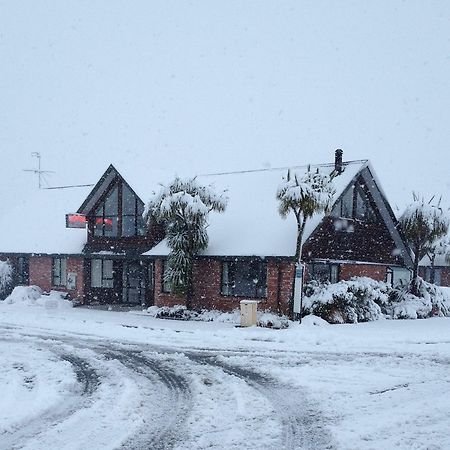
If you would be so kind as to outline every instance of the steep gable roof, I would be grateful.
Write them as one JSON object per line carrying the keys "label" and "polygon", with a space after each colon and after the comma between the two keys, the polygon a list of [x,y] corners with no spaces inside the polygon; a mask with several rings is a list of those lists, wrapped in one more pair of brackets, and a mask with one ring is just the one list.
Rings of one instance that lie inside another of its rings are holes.
{"label": "steep gable roof", "polygon": [[[296,221],[292,214],[283,220],[278,213],[278,202],[276,198],[276,192],[279,185],[288,168],[281,168],[199,176],[198,180],[203,184],[210,184],[218,191],[224,190],[229,198],[228,206],[223,214],[210,213],[208,230],[209,240],[209,246],[201,255],[214,256],[285,256],[292,257],[295,253],[296,231]],[[354,181],[363,168],[367,166],[367,161],[344,162],[344,171],[333,180],[336,190],[333,202],[337,200],[349,184]],[[305,241],[320,223],[324,217],[324,213],[315,215],[307,221],[304,236]],[[169,253],[166,243],[163,241],[145,254],[152,256],[163,256]],[[330,174],[334,169],[334,164],[324,164],[322,165],[311,165],[311,170],[318,170]],[[309,166],[296,166],[290,168],[301,173],[305,172]]]}

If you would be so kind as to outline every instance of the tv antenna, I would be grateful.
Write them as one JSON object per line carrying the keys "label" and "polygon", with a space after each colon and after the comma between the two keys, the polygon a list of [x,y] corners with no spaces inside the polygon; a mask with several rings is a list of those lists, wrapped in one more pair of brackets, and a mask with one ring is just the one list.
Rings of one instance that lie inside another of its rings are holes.
{"label": "tv antenna", "polygon": [[49,171],[41,170],[41,154],[38,152],[32,152],[30,156],[35,157],[38,159],[38,168],[36,169],[23,169],[23,171],[30,172],[31,172],[38,175],[38,186],[40,190],[42,187],[42,182],[43,180],[47,182],[45,179],[45,174],[56,173],[53,171]]}

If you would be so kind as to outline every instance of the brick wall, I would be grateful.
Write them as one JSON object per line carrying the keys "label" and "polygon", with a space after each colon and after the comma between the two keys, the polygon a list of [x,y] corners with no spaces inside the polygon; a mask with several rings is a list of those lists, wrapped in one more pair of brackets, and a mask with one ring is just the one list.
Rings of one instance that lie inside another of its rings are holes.
{"label": "brick wall", "polygon": [[29,284],[38,286],[45,291],[56,290],[67,292],[69,293],[71,298],[84,299],[84,258],[68,257],[67,260],[67,273],[73,272],[77,274],[76,290],[71,291],[67,290],[67,288],[60,286],[52,286],[52,257],[46,256],[30,256],[29,261]]}
{"label": "brick wall", "polygon": [[385,281],[386,275],[386,266],[366,264],[340,264],[340,280],[347,280],[354,276],[363,277],[368,277],[378,281]]}
{"label": "brick wall", "polygon": [[[222,262],[217,259],[205,259],[195,260],[193,271],[194,292],[192,308],[196,309],[200,309],[204,308],[228,311],[239,308],[242,297],[237,297],[223,296],[221,293],[221,280]],[[293,263],[282,261],[269,260],[267,264],[267,298],[259,300],[258,308],[287,313],[292,292],[292,285],[295,267]],[[185,304],[185,298],[162,292],[161,274],[162,266],[161,260],[157,260],[155,264],[155,306],[172,306],[176,304]]]}

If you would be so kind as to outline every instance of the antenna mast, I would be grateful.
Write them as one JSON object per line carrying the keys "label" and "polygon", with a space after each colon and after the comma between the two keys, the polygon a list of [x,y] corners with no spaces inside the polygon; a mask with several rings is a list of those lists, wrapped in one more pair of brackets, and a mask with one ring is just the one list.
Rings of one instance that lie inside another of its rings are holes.
{"label": "antenna mast", "polygon": [[30,172],[31,172],[38,175],[38,186],[40,190],[42,187],[42,181],[44,177],[44,174],[54,173],[54,171],[47,171],[41,170],[41,154],[38,152],[32,152],[30,156],[35,157],[38,159],[38,168],[36,169],[23,169],[23,171]]}

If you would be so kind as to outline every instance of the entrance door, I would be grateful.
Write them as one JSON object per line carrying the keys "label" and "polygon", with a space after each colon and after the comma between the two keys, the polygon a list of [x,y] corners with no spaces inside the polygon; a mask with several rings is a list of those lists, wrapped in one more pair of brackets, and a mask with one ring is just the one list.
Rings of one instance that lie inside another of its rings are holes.
{"label": "entrance door", "polygon": [[122,302],[125,303],[139,305],[146,305],[146,300],[145,296],[146,290],[146,279],[145,266],[138,261],[125,261],[123,267],[123,285]]}

